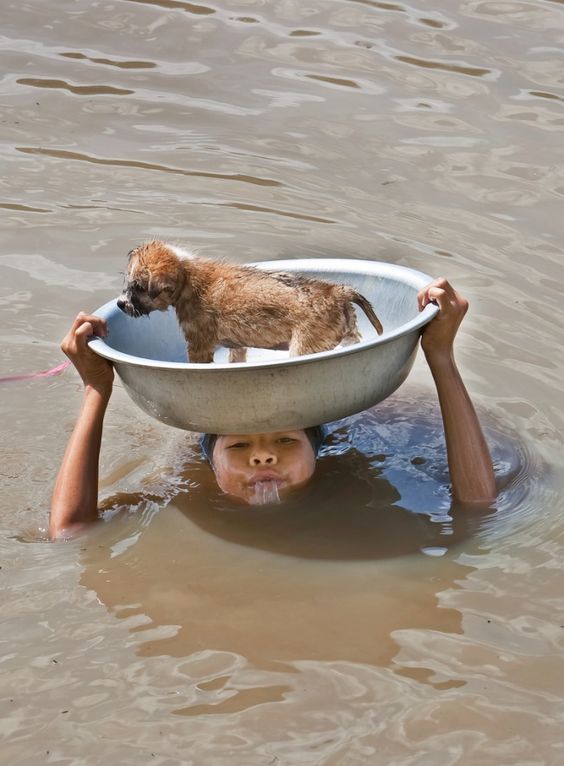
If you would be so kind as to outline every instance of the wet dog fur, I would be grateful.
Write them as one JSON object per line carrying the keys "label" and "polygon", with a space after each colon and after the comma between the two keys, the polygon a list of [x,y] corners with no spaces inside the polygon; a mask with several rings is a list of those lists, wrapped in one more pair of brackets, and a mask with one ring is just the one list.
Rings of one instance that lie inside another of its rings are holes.
{"label": "wet dog fur", "polygon": [[289,349],[290,357],[333,349],[340,343],[344,345],[355,343],[361,339],[352,303],[360,305],[379,335],[384,331],[369,301],[351,287],[283,272],[267,272],[255,268],[195,257],[175,245],[156,240],[141,245],[130,252],[126,287],[117,302],[120,309],[132,317],[146,315],[156,310],[164,311],[173,305],[187,342],[188,360],[193,363],[211,363],[217,346],[229,347],[231,362],[245,362],[247,347]]}

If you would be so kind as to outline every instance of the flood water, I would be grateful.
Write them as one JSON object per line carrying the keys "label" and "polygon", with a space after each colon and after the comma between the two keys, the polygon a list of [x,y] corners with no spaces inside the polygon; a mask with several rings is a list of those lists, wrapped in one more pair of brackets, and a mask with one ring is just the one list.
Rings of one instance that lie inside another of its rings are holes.
{"label": "flood water", "polygon": [[27,1],[2,4],[0,331],[2,376],[50,368],[62,362],[59,342],[78,310],[92,311],[119,293],[127,251],[143,240],[158,236],[234,262],[301,257],[352,257],[387,261],[448,277],[471,303],[458,337],[457,358],[491,442],[501,489],[498,506],[480,514],[450,507],[440,423],[430,375],[421,356],[404,387],[375,410],[333,425],[313,484],[284,506],[241,509],[220,496],[191,436],[160,425],[138,410],[117,382],[107,417],[100,474],[106,522],[69,544],[42,541],[53,480],[80,403],[82,389],[72,369],[57,377],[1,385],[0,610],[0,761],[5,764],[318,765],[563,764],[564,754],[563,286],[564,4],[558,0],[499,1],[253,0]]}

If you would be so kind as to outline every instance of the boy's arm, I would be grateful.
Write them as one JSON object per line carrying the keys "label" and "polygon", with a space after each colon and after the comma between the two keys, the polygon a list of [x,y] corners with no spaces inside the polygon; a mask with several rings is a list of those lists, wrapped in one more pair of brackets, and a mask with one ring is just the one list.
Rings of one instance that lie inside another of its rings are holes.
{"label": "boy's arm", "polygon": [[491,503],[497,494],[493,468],[490,453],[476,413],[455,362],[453,350],[454,339],[459,326],[468,308],[468,302],[457,293],[445,279],[439,279],[424,288],[418,295],[420,311],[432,300],[439,305],[439,314],[428,324],[423,333],[421,344],[436,385],[443,420],[449,469],[454,499],[466,503]]}
{"label": "boy's arm", "polygon": [[111,364],[92,352],[86,342],[91,335],[105,336],[107,332],[106,323],[98,317],[79,314],[61,345],[63,351],[73,363],[84,383],[84,396],[81,410],[68,444],[56,480],[52,498],[49,525],[49,538],[54,539],[77,530],[81,525],[97,520],[98,484],[98,468],[104,415],[112,391],[113,371]]}

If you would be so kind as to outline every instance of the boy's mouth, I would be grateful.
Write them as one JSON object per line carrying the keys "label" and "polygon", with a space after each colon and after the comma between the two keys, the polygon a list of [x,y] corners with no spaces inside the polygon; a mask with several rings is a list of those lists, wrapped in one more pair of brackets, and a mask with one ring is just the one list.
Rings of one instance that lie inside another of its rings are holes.
{"label": "boy's mouth", "polygon": [[279,486],[285,483],[284,479],[281,475],[276,472],[268,471],[260,471],[252,475],[248,483],[251,488],[264,483],[275,483]]}

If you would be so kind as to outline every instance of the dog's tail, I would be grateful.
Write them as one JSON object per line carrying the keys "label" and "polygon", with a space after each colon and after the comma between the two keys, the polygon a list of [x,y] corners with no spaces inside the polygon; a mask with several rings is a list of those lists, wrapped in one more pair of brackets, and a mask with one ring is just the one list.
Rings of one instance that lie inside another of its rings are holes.
{"label": "dog's tail", "polygon": [[383,326],[375,313],[371,304],[364,296],[351,287],[345,287],[345,294],[348,300],[360,306],[380,336],[383,332]]}

